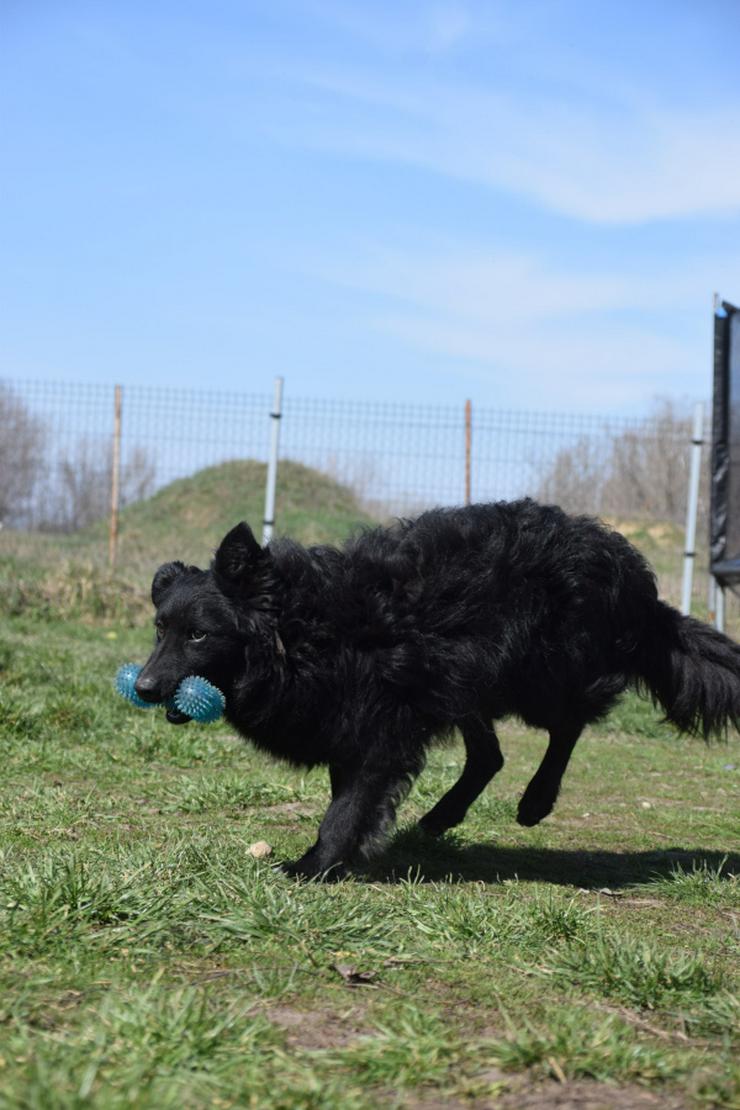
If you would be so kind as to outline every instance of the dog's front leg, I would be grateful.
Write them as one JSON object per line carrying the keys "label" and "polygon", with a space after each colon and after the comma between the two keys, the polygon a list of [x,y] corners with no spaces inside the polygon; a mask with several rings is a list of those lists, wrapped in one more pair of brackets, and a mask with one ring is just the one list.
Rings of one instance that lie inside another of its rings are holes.
{"label": "dog's front leg", "polygon": [[366,758],[360,762],[331,767],[332,800],[321,823],[317,840],[313,847],[297,861],[284,867],[287,873],[306,878],[339,878],[346,874],[352,862],[359,856],[367,856],[379,844],[394,821],[396,807],[407,793],[410,783],[421,767],[392,762],[378,753],[377,761]]}

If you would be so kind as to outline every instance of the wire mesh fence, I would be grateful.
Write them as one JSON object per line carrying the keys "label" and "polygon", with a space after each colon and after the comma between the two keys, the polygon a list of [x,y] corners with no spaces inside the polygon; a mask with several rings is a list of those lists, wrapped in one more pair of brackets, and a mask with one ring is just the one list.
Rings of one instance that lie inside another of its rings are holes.
{"label": "wire mesh fence", "polygon": [[[620,519],[682,520],[685,514],[690,432],[688,415],[666,400],[644,419],[545,412],[492,410],[473,406],[470,469],[473,500],[486,501],[530,495],[562,504],[565,508]],[[380,518],[464,501],[466,480],[465,406],[438,406],[288,397],[284,400],[281,455],[326,473],[351,487],[365,510]],[[71,532],[105,516],[110,499],[114,402],[113,386],[0,380],[0,518],[7,527]],[[132,386],[122,389],[120,497],[124,505],[203,468],[236,458],[267,459],[271,394],[249,394]]]}

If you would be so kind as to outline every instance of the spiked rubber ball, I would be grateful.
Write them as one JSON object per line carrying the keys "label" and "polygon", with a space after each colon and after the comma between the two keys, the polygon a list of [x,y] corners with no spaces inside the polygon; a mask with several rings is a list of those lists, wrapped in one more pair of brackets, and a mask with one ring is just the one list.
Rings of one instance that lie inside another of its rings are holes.
{"label": "spiked rubber ball", "polygon": [[[223,715],[225,704],[225,698],[222,692],[201,676],[188,676],[179,685],[173,698],[166,703],[169,708],[173,708],[188,717],[201,723],[213,723]],[[136,692],[135,684],[142,667],[133,663],[126,663],[119,668],[115,680],[115,686],[118,693],[138,708],[147,709],[153,708],[160,703],[144,701]]]}
{"label": "spiked rubber ball", "polygon": [[135,683],[141,670],[141,666],[134,663],[126,663],[121,666],[116,674],[115,685],[117,692],[138,708],[147,709],[153,708],[159,703],[147,702],[140,698],[135,689]]}
{"label": "spiked rubber ball", "polygon": [[224,714],[225,700],[223,693],[202,676],[188,676],[179,685],[174,697],[174,704],[176,709],[193,719],[202,723],[211,723],[216,721]]}

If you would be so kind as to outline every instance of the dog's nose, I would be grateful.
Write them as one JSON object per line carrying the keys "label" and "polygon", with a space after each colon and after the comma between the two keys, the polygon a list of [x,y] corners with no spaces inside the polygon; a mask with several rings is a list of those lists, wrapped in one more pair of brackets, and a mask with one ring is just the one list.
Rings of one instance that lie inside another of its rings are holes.
{"label": "dog's nose", "polygon": [[134,687],[137,694],[143,701],[150,702],[157,702],[161,700],[158,684],[156,679],[150,676],[140,674],[135,683]]}

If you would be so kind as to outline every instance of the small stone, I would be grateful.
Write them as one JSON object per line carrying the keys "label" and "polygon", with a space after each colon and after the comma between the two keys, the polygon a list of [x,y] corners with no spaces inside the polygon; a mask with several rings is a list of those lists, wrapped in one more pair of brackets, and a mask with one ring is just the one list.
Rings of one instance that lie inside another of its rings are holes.
{"label": "small stone", "polygon": [[642,809],[650,809],[652,808],[652,804],[650,802],[645,801],[641,802],[641,804]]}
{"label": "small stone", "polygon": [[248,851],[251,856],[256,859],[262,859],[268,857],[272,854],[273,850],[272,846],[265,841],[257,841],[249,847]]}

